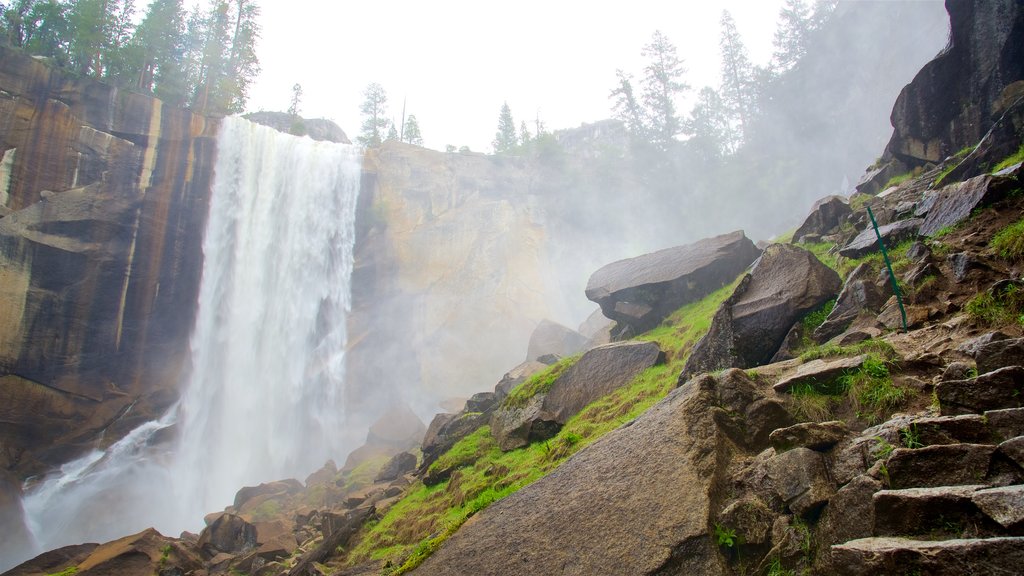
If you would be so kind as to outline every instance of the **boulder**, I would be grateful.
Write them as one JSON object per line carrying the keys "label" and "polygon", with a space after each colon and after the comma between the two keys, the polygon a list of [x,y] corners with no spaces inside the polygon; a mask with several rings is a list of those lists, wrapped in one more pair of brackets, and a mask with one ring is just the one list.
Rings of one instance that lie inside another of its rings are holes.
{"label": "boulder", "polygon": [[1016,365],[983,374],[975,378],[964,380],[939,382],[934,390],[940,405],[941,415],[949,415],[975,413],[1006,408],[1021,408],[1024,404],[1024,368]]}
{"label": "boulder", "polygon": [[829,542],[842,542],[857,538],[868,537],[872,535],[874,523],[874,510],[872,495],[882,489],[882,483],[868,475],[859,475],[843,487],[830,499],[820,521],[822,540]]}
{"label": "boulder", "polygon": [[421,565],[420,572],[437,576],[483,574],[719,574],[723,569],[715,541],[707,535],[714,520],[711,505],[718,490],[715,479],[723,477],[727,463],[721,456],[725,441],[711,414],[720,403],[716,380],[709,377],[691,381],[675,390],[629,425],[610,433],[575,454],[553,472],[485,509],[464,525]]}
{"label": "boulder", "polygon": [[1024,485],[1012,485],[979,490],[971,495],[972,502],[987,516],[998,523],[1004,528],[1011,529],[1021,526],[1024,522]]}
{"label": "boulder", "polygon": [[1008,458],[1024,470],[1024,436],[1017,436],[1001,443],[998,447],[999,454]]}
{"label": "boulder", "polygon": [[953,273],[954,280],[958,283],[962,283],[966,281],[970,272],[977,269],[984,269],[988,266],[978,260],[975,254],[968,252],[949,253],[946,260]]}
{"label": "boulder", "polygon": [[974,354],[978,373],[985,374],[1003,368],[1013,366],[1024,366],[1024,338],[1015,338],[989,342],[978,347]]}
{"label": "boulder", "polygon": [[598,347],[590,350],[556,379],[543,401],[542,411],[545,418],[563,425],[573,416],[592,402],[630,383],[643,371],[665,362],[665,356],[656,342],[623,342]]}
{"label": "boulder", "polygon": [[612,341],[611,336],[614,325],[613,321],[604,316],[600,308],[598,308],[579,326],[578,332],[588,339],[587,347],[591,347],[610,343]]}
{"label": "boulder", "polygon": [[879,312],[886,300],[892,293],[891,284],[883,284],[884,289],[880,289],[874,280],[871,265],[863,263],[850,273],[840,292],[834,307],[824,322],[814,330],[814,340],[819,343],[827,341],[841,334],[849,328],[860,315],[864,314],[868,315]]}
{"label": "boulder", "polygon": [[265,483],[255,486],[241,488],[236,494],[233,502],[233,506],[236,510],[240,510],[246,503],[255,498],[263,496],[290,495],[303,491],[303,486],[299,481],[292,479],[287,480]]}
{"label": "boulder", "polygon": [[[420,468],[425,469],[460,440],[488,422],[489,415],[478,412],[464,412],[449,418],[441,418],[442,423],[438,428],[435,434],[427,434],[421,447],[423,454],[423,461]],[[437,422],[439,417],[448,415],[438,415],[432,423]]]}
{"label": "boulder", "polygon": [[637,335],[658,325],[663,319],[683,305],[700,299],[733,280],[757,258],[759,251],[741,230],[731,233],[609,264],[595,272],[590,278],[585,291],[587,298],[599,304],[604,316],[630,328]]}
{"label": "boulder", "polygon": [[828,387],[839,377],[849,372],[859,369],[867,358],[866,354],[854,357],[833,359],[815,359],[799,366],[795,372],[779,380],[773,387],[778,392],[787,392],[794,387],[805,385],[821,387]]}
{"label": "boulder", "polygon": [[139,533],[97,546],[86,558],[78,563],[76,574],[146,576],[153,574],[185,574],[201,568],[203,563],[190,549],[174,539],[165,537],[155,530],[151,528]]}
{"label": "boulder", "polygon": [[531,361],[548,354],[553,354],[563,357],[570,356],[580,351],[586,345],[588,338],[573,330],[555,322],[545,319],[538,324],[531,335],[529,342],[526,361]]}
{"label": "boulder", "polygon": [[527,361],[514,368],[504,375],[495,387],[494,391],[499,398],[503,398],[509,394],[513,389],[534,374],[546,368],[548,366],[538,361]]}
{"label": "boulder", "polygon": [[239,516],[232,514],[226,513],[221,515],[209,525],[203,529],[199,537],[198,546],[207,557],[212,557],[219,553],[237,554],[253,550],[257,543],[256,527]]}
{"label": "boulder", "polygon": [[1011,408],[985,411],[983,415],[988,426],[995,438],[1005,440],[1011,439],[1024,434],[1024,408]]}
{"label": "boulder", "polygon": [[777,455],[768,460],[766,469],[768,484],[778,498],[795,514],[803,516],[813,513],[826,503],[835,491],[828,474],[823,456],[818,452],[805,448],[799,447]]}
{"label": "boulder", "polygon": [[367,443],[384,445],[401,450],[409,449],[418,445],[426,430],[425,425],[406,403],[401,403],[384,412],[371,426],[368,433]]}
{"label": "boulder", "polygon": [[858,194],[873,196],[882,191],[882,187],[894,177],[905,172],[905,166],[895,160],[891,160],[880,166],[868,169],[855,186],[855,189]]}
{"label": "boulder", "polygon": [[976,208],[990,204],[1002,198],[1006,191],[1007,179],[987,175],[983,175],[936,190],[926,192],[923,203],[918,209],[917,214],[927,214],[918,231],[921,236],[931,236],[943,229],[954,226],[967,219]]}
{"label": "boulder", "polygon": [[[924,220],[917,218],[890,223],[879,227],[878,232],[881,236],[887,248],[893,247],[905,240],[917,238],[919,234],[918,230]],[[875,230],[872,226],[868,226],[843,248],[838,252],[843,257],[856,259],[879,250],[878,241]]]}
{"label": "boulder", "polygon": [[762,501],[755,497],[747,497],[731,503],[719,514],[717,524],[731,528],[743,536],[744,544],[764,544],[771,541],[772,529],[776,516]]}
{"label": "boulder", "polygon": [[817,235],[821,236],[829,234],[835,231],[847,216],[853,213],[849,204],[843,197],[832,195],[817,201],[812,208],[810,213],[793,235],[794,242],[802,242],[807,235]]}
{"label": "boulder", "polygon": [[374,482],[376,483],[392,481],[399,478],[406,473],[413,471],[416,467],[417,461],[417,457],[413,454],[409,452],[403,452],[394,456],[380,471],[375,478]]}
{"label": "boulder", "polygon": [[971,501],[972,495],[984,485],[970,485],[941,486],[877,491],[873,496],[874,516],[873,534],[879,536],[916,535],[944,528],[943,522],[956,523],[977,516],[977,510]]}
{"label": "boulder", "polygon": [[1009,336],[999,331],[993,331],[963,342],[957,347],[957,351],[972,357],[976,356],[979,350],[990,342],[1009,339]]}
{"label": "boulder", "polygon": [[1024,563],[1024,537],[1007,537],[980,539],[925,540],[891,537],[873,537],[859,539],[832,546],[831,551],[833,571],[836,576],[876,576],[880,574],[926,574],[930,576],[985,576],[993,574],[1017,574]]}
{"label": "boulder", "polygon": [[504,404],[491,415],[490,421],[491,433],[501,450],[508,451],[525,446],[535,441],[546,439],[557,433],[557,429],[551,431],[550,426],[544,426],[540,411],[544,400],[544,395],[540,394],[531,398],[522,406]]}
{"label": "boulder", "polygon": [[707,334],[695,345],[683,371],[684,380],[697,373],[732,367],[748,368],[768,363],[779,348],[787,333],[800,318],[837,294],[841,286],[841,280],[835,272],[820,262],[812,253],[791,245],[773,244],[768,247],[750,272],[717,311]]}
{"label": "boulder", "polygon": [[991,433],[987,424],[986,418],[977,414],[964,414],[966,415],[929,417],[915,419],[908,427],[917,437],[918,442],[923,446],[943,444],[974,443],[984,443],[990,440]]}
{"label": "boulder", "polygon": [[802,447],[821,452],[826,451],[838,443],[849,434],[849,430],[845,423],[840,421],[821,422],[807,422],[788,427],[775,430],[770,434],[769,440],[777,452],[782,452],[798,447]]}
{"label": "boulder", "polygon": [[978,484],[988,476],[990,466],[996,446],[984,444],[951,444],[928,446],[916,449],[897,448],[887,460],[886,464],[892,488],[930,487]]}
{"label": "boulder", "polygon": [[468,413],[475,412],[482,413],[492,411],[501,399],[495,392],[481,392],[473,395],[466,402],[464,411]]}

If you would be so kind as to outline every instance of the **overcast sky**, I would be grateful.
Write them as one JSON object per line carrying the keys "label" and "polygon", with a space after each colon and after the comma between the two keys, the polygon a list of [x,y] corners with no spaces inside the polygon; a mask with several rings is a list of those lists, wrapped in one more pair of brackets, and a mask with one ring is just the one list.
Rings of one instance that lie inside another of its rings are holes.
{"label": "overcast sky", "polygon": [[[443,150],[446,144],[467,145],[477,151],[490,152],[502,103],[508,101],[517,125],[522,119],[531,124],[537,114],[550,130],[566,128],[610,117],[609,91],[614,87],[617,67],[640,76],[644,62],[639,52],[658,29],[674,43],[688,70],[686,81],[695,89],[719,83],[719,21],[724,8],[731,12],[755,63],[769,60],[780,0],[635,0],[624,2],[562,0],[498,2],[475,0],[392,0],[387,2],[302,0],[265,0],[261,1],[263,36],[258,52],[263,71],[250,92],[249,110],[287,110],[293,84],[303,85],[302,115],[334,119],[354,140],[359,131],[359,109],[367,83],[378,82],[388,91],[390,113],[400,122],[403,98],[420,124],[426,146]],[[688,101],[680,109],[689,111]]]}

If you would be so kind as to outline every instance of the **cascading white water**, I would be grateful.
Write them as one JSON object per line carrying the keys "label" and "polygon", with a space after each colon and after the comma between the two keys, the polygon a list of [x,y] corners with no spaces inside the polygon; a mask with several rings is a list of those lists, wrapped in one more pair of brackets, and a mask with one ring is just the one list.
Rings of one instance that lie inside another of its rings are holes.
{"label": "cascading white water", "polygon": [[[201,528],[203,514],[228,506],[239,487],[290,477],[302,477],[332,459],[342,458],[353,445],[352,426],[347,427],[344,394],[346,316],[350,306],[350,279],[353,265],[354,223],[361,168],[359,148],[292,137],[242,119],[225,118],[220,131],[210,211],[204,243],[204,266],[196,323],[193,334],[191,375],[178,406],[160,421],[146,424],[104,452],[95,452],[67,466],[31,489],[23,501],[28,524],[40,551],[83,541],[104,541],[153,526],[167,535]],[[148,445],[155,431],[177,425],[178,439],[170,451]]]}

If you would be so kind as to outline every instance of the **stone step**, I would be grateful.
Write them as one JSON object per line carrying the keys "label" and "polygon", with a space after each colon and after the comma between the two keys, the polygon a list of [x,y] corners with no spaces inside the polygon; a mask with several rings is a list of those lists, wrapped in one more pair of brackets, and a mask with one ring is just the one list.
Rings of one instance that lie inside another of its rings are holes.
{"label": "stone step", "polygon": [[1021,574],[1024,563],[1024,537],[1003,537],[979,539],[961,539],[929,541],[889,537],[874,537],[855,540],[831,547],[832,564],[835,576],[876,576],[882,574],[914,574],[922,576],[980,576]]}
{"label": "stone step", "polygon": [[885,462],[890,487],[896,489],[904,488],[967,485],[985,483],[988,478],[993,457],[997,447],[989,444],[942,444],[915,449],[901,448],[894,451]]}
{"label": "stone step", "polygon": [[979,525],[992,529],[991,523],[978,509],[972,501],[972,495],[988,487],[984,485],[967,485],[901,489],[893,490],[880,490],[873,495],[874,523],[872,532],[874,536],[897,536],[928,535],[932,537],[960,537],[969,530],[976,531]]}
{"label": "stone step", "polygon": [[976,414],[930,417],[916,419],[901,432],[901,439],[905,443],[912,440],[920,443],[919,447],[946,444],[969,443],[996,443],[992,431],[988,428],[986,417]]}

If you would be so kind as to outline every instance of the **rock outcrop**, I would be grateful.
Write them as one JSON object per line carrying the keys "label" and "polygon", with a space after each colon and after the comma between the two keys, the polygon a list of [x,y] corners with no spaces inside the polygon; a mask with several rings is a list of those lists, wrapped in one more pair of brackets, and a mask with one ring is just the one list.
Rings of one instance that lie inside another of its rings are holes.
{"label": "rock outcrop", "polygon": [[552,354],[561,357],[571,356],[582,350],[587,343],[587,337],[569,328],[555,322],[545,319],[540,322],[530,336],[526,360],[530,361],[535,360],[543,356]]}
{"label": "rock outcrop", "polygon": [[793,236],[794,242],[804,242],[814,239],[820,240],[821,236],[834,232],[846,218],[852,214],[849,203],[840,196],[829,196],[816,202],[806,219],[796,231]]}
{"label": "rock outcrop", "polygon": [[205,227],[217,123],[146,96],[123,91],[88,79],[74,79],[20,52],[0,47],[0,155],[4,160],[0,176],[0,393],[5,399],[0,410],[0,466],[22,479],[68,461],[88,447],[114,442],[137,425],[162,413],[177,399],[175,389],[189,353],[188,339],[200,281],[202,231]]}
{"label": "rock outcrop", "polygon": [[741,230],[731,233],[609,264],[591,275],[585,291],[587,298],[600,305],[604,316],[617,321],[624,327],[629,327],[633,334],[639,334],[652,328],[681,306],[700,299],[730,282],[757,258],[759,251]]}
{"label": "rock outcrop", "polygon": [[347,144],[352,143],[341,127],[329,119],[309,119],[281,112],[270,112],[262,111],[244,115],[244,118],[256,123],[271,127],[281,132],[301,136],[307,136],[313,140]]}
{"label": "rock outcrop", "polygon": [[779,348],[790,329],[800,318],[837,294],[841,287],[841,280],[835,272],[823,264],[810,252],[791,245],[773,244],[767,248],[752,270],[740,283],[732,295],[717,311],[707,334],[695,345],[683,371],[682,380],[698,373],[732,367],[748,368],[768,363]]}

